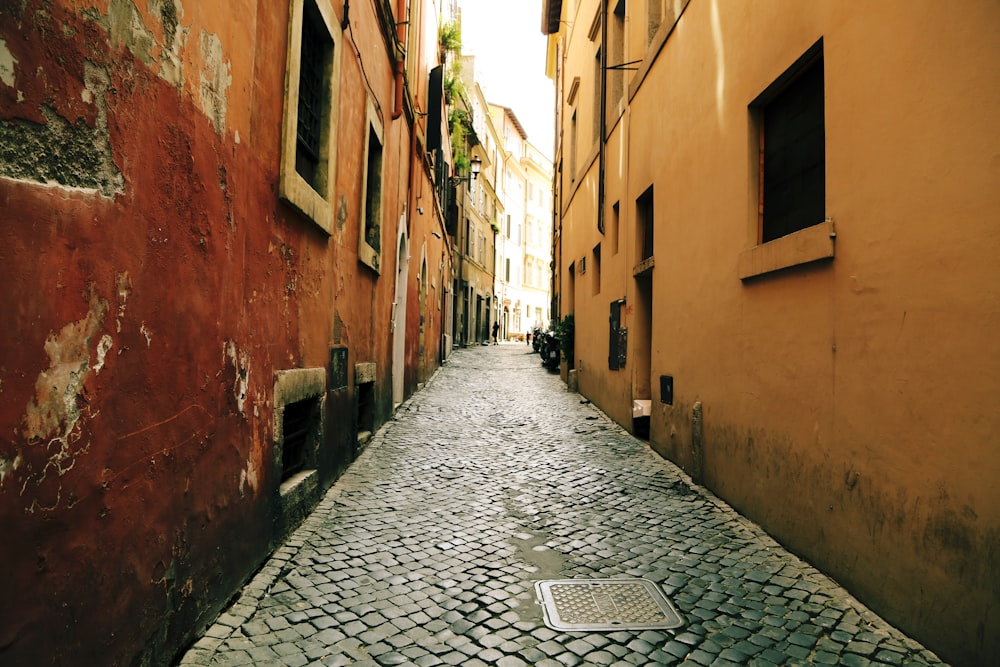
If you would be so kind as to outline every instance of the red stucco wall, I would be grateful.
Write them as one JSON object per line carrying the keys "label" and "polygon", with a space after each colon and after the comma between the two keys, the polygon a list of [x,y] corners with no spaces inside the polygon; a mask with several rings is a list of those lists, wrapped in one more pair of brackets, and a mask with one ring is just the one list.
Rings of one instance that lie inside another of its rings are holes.
{"label": "red stucco wall", "polygon": [[[29,0],[0,6],[0,211],[0,277],[5,293],[0,316],[0,542],[0,565],[8,580],[0,613],[0,664],[165,664],[222,605],[266,555],[275,536],[277,481],[271,471],[274,373],[285,368],[329,367],[331,346],[348,346],[350,363],[375,361],[377,422],[391,415],[391,306],[394,288],[396,223],[407,200],[411,138],[405,122],[387,118],[382,277],[357,262],[359,182],[365,96],[371,91],[388,107],[392,99],[392,69],[370,7],[352,10],[353,37],[366,44],[360,62],[345,39],[334,228],[329,237],[277,198],[288,3],[162,3],[157,15],[144,3]],[[348,390],[329,392],[326,438],[319,458],[325,484],[347,464],[355,447],[353,376]],[[407,319],[407,394],[416,386],[419,310],[413,293]],[[428,336],[428,360],[437,359],[440,330]],[[441,319],[433,304],[431,324]]]}

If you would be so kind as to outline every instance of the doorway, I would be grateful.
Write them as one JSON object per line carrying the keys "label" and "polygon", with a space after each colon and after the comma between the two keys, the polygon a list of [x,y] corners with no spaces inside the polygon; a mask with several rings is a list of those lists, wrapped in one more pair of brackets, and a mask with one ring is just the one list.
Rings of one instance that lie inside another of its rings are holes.
{"label": "doorway", "polygon": [[397,250],[395,297],[393,302],[391,327],[393,338],[392,386],[393,408],[402,403],[404,398],[405,381],[405,347],[408,258],[407,240],[405,230],[405,220],[401,219],[401,228]]}
{"label": "doorway", "polygon": [[427,299],[428,295],[427,284],[427,268],[426,257],[421,262],[421,266],[419,288],[419,323],[418,346],[419,351],[418,364],[418,382],[425,382],[427,373],[425,356],[426,338],[427,314]]}
{"label": "doorway", "polygon": [[[634,407],[636,401],[643,401],[646,406],[651,406],[651,361],[653,292],[651,275],[647,274],[636,278],[636,306],[631,323],[633,344],[632,357],[633,378],[632,397]],[[633,417],[633,431],[636,436],[645,439],[649,439],[649,412]]]}

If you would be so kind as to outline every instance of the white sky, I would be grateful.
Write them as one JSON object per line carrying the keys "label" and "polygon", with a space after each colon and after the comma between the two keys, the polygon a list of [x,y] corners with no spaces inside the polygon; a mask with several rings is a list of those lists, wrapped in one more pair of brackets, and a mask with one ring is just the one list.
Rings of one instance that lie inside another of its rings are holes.
{"label": "white sky", "polygon": [[465,54],[475,56],[476,77],[488,102],[511,108],[528,135],[528,141],[551,159],[553,151],[554,121],[554,83],[545,76],[546,37],[541,33],[541,0],[459,0],[462,11],[462,47]]}

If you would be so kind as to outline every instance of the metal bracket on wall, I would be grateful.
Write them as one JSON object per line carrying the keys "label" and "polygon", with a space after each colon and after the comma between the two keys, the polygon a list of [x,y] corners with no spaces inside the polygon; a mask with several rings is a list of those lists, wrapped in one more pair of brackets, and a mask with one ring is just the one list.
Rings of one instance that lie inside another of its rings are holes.
{"label": "metal bracket on wall", "polygon": [[636,67],[630,67],[643,61],[640,59],[619,64],[615,65],[610,65],[606,67],[606,71],[617,70],[637,71],[639,69]]}

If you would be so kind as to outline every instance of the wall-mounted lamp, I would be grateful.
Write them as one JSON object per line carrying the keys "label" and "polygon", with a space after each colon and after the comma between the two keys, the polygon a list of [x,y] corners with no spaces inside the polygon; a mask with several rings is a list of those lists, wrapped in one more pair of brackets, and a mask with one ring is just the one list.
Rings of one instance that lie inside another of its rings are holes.
{"label": "wall-mounted lamp", "polygon": [[481,169],[482,161],[478,156],[473,156],[470,160],[471,174],[467,176],[453,177],[449,177],[449,181],[453,187],[466,180],[470,182],[478,177]]}
{"label": "wall-mounted lamp", "polygon": [[424,214],[424,210],[422,207],[418,207],[417,210],[418,214],[422,215]]}

